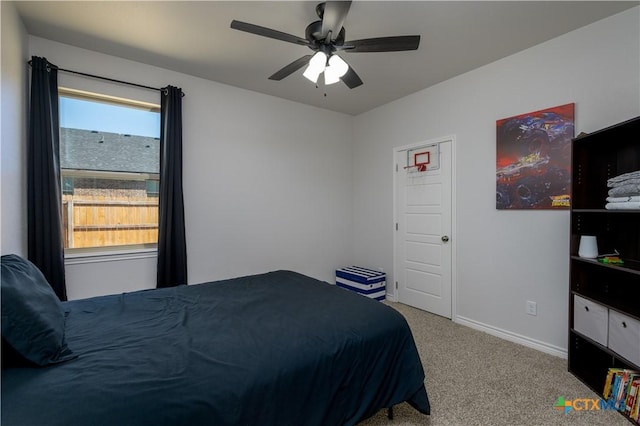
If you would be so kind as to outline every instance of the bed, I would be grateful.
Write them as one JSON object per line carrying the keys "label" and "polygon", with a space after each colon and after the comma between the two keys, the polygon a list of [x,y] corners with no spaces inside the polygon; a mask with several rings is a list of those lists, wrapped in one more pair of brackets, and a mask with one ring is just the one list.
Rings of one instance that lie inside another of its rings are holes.
{"label": "bed", "polygon": [[[13,361],[2,369],[1,420],[4,425],[352,425],[380,411],[405,401],[425,415],[431,411],[424,383],[424,371],[410,330],[404,318],[389,306],[337,287],[291,271],[276,271],[269,273],[201,284],[119,294],[59,303],[63,312],[64,327],[63,342],[52,360],[39,367],[29,360]],[[3,340],[9,337],[15,324],[7,317],[16,314],[4,303],[13,297],[6,288],[11,280],[4,263],[11,264],[2,256]],[[18,341],[9,348],[20,353]]]}

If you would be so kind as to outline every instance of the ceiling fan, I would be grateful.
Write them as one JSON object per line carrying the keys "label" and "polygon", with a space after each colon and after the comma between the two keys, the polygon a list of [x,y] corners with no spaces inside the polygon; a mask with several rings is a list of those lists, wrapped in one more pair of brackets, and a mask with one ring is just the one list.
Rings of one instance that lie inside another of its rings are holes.
{"label": "ceiling fan", "polygon": [[231,28],[266,37],[309,47],[315,54],[306,55],[294,61],[271,75],[269,79],[278,81],[283,79],[306,65],[307,67],[303,75],[316,84],[320,74],[324,74],[325,84],[332,84],[341,80],[351,89],[360,86],[363,82],[353,68],[348,65],[336,52],[385,52],[415,50],[419,47],[420,35],[384,37],[345,41],[345,30],[343,24],[350,8],[351,1],[328,1],[316,5],[316,12],[320,20],[312,22],[305,30],[305,39],[296,36],[261,26],[235,20],[231,21]]}

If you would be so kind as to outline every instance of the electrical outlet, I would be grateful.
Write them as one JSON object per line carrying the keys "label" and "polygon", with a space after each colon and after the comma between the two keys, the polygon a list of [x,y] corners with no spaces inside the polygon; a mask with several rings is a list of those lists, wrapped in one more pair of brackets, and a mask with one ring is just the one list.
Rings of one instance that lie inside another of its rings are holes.
{"label": "electrical outlet", "polygon": [[527,301],[526,304],[526,313],[530,315],[536,316],[537,314],[537,303],[533,301]]}

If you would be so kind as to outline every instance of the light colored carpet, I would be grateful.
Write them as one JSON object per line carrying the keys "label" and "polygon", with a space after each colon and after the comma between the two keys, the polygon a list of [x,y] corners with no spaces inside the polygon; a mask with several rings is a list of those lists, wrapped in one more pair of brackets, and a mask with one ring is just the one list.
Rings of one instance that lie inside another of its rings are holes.
{"label": "light colored carpet", "polygon": [[385,302],[405,316],[412,330],[425,370],[425,383],[431,405],[432,412],[430,416],[422,415],[405,403],[395,407],[393,421],[387,419],[385,410],[362,422],[358,426],[466,425],[516,426],[521,425],[631,425],[622,415],[613,411],[571,411],[566,414],[553,407],[560,396],[568,400],[583,398],[596,399],[597,395],[567,371],[567,361],[493,336],[455,323],[449,320],[399,303]]}

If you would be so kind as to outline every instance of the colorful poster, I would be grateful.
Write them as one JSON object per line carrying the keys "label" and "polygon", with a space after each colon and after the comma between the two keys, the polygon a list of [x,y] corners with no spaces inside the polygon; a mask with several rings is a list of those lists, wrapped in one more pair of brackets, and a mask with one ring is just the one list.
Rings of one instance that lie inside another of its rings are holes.
{"label": "colorful poster", "polygon": [[496,124],[497,153],[496,162],[496,209],[568,209],[570,205],[571,159],[571,142],[574,136],[574,103],[498,120]]}

